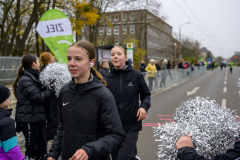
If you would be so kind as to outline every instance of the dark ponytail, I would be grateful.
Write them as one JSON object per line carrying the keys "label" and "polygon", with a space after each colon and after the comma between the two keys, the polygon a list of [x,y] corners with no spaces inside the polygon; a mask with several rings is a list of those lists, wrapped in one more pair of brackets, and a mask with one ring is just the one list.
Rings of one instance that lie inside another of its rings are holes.
{"label": "dark ponytail", "polygon": [[93,68],[92,67],[90,71],[94,76],[98,77],[96,78],[103,82],[104,85],[107,86],[106,80],[103,79],[102,75]]}
{"label": "dark ponytail", "polygon": [[14,93],[14,94],[17,99],[17,96],[16,91],[19,79],[23,76],[24,70],[24,66],[25,68],[28,67],[30,68],[32,66],[33,62],[36,62],[37,58],[34,54],[28,54],[24,56],[21,63],[21,66],[19,67],[17,77],[13,85]]}

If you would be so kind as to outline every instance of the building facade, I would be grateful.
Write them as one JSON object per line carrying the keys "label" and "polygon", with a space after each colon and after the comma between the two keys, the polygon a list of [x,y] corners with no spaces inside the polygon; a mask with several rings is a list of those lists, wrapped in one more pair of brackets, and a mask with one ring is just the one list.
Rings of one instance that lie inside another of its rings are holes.
{"label": "building facade", "polygon": [[[161,19],[150,12],[146,10],[132,10],[128,11],[108,12],[104,13],[105,16],[101,19],[99,23],[99,27],[97,35],[97,46],[108,45],[112,44],[124,46],[128,43],[134,43],[135,49],[140,48],[146,51],[145,60],[155,59],[156,60],[170,59],[172,52],[172,50],[168,48],[171,43],[172,35],[172,27]],[[87,36],[89,31],[87,25],[83,30],[84,33],[82,39],[88,40]]]}

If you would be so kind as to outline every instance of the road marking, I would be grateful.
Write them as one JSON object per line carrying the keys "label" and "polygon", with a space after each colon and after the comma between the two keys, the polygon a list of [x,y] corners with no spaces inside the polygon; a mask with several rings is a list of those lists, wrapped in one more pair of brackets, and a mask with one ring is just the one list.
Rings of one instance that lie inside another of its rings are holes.
{"label": "road marking", "polygon": [[226,108],[226,99],[222,99],[222,109]]}
{"label": "road marking", "polygon": [[198,89],[200,89],[200,87],[196,87],[192,90],[193,91],[187,92],[187,96],[194,94],[195,94]]}
{"label": "road marking", "polygon": [[227,84],[227,81],[224,81],[224,84]]}
{"label": "road marking", "polygon": [[223,91],[224,93],[227,92],[227,87],[224,87]]}
{"label": "road marking", "polygon": [[227,80],[227,77],[225,77],[225,80]]}

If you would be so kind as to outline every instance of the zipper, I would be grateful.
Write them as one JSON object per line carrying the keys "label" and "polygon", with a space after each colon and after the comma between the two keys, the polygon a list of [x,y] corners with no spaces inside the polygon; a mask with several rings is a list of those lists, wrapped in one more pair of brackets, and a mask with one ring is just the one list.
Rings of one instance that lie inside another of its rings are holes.
{"label": "zipper", "polygon": [[[120,110],[122,113],[122,73],[120,73],[120,87],[121,101],[121,106]],[[121,114],[120,113],[120,115],[121,115]]]}
{"label": "zipper", "polygon": [[77,86],[76,87],[77,95],[76,96],[74,108],[74,123],[73,136],[73,141],[75,149],[76,148],[74,139],[75,141],[76,137],[75,139],[75,134],[76,126],[75,128],[76,122],[75,124],[76,120],[76,109],[78,104],[77,101],[78,97],[78,93]]}

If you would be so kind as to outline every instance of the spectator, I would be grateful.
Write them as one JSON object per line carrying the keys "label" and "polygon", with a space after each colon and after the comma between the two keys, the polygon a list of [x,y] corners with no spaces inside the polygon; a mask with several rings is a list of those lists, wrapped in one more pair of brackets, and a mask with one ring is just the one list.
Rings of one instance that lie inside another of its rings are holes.
{"label": "spectator", "polygon": [[163,87],[164,86],[165,88],[166,84],[165,83],[167,75],[167,65],[168,61],[165,59],[164,59],[162,67],[161,76],[162,78],[160,83],[160,87]]}
{"label": "spectator", "polygon": [[148,64],[146,68],[145,67],[146,72],[150,72],[148,73],[147,74],[149,82],[149,87],[150,91],[154,90],[152,89],[153,81],[154,80],[156,76],[156,72],[157,70],[155,65],[154,64],[154,59],[152,59],[150,60],[150,64]]}
{"label": "spectator", "polygon": [[100,66],[99,72],[102,76],[106,76],[109,72],[108,67],[108,63],[105,61],[103,62],[102,63]]}
{"label": "spectator", "polygon": [[171,70],[170,72],[171,68],[171,63],[168,59],[167,68],[168,72],[171,79],[173,79],[171,75]]}
{"label": "spectator", "polygon": [[158,84],[159,72],[161,69],[160,65],[158,64],[156,60],[155,59],[154,63],[156,67],[157,71],[156,76],[154,80],[155,82],[155,86]]}
{"label": "spectator", "polygon": [[24,156],[22,154],[18,145],[16,134],[15,125],[14,120],[10,118],[10,117],[12,110],[13,109],[8,109],[9,104],[10,102],[9,97],[11,93],[9,89],[6,87],[2,85],[0,85],[0,130],[0,159],[3,160],[24,160]]}
{"label": "spectator", "polygon": [[[57,135],[57,130],[59,122],[58,121],[58,100],[54,94],[51,99],[51,101],[46,104],[45,109],[48,118],[46,126],[46,137],[47,141],[52,140],[53,140],[54,136]],[[48,52],[43,52],[40,56],[41,68],[41,72],[50,64],[55,62],[54,58],[52,54]],[[41,89],[42,87],[41,91],[46,91],[47,89],[47,88],[42,86]],[[47,151],[46,149],[46,153],[47,155]],[[55,82],[50,82],[53,83]],[[45,144],[47,145],[47,143]],[[46,147],[47,150],[47,146]]]}
{"label": "spectator", "polygon": [[144,78],[146,74],[145,67],[146,69],[146,63],[145,65],[144,60],[142,60],[139,68],[140,71],[143,75]]}
{"label": "spectator", "polygon": [[47,119],[45,110],[46,104],[50,102],[51,98],[55,93],[51,90],[41,91],[41,87],[39,83],[39,72],[40,64],[38,59],[35,55],[31,54],[26,54],[22,59],[22,63],[18,70],[18,74],[13,86],[14,90],[15,97],[17,98],[16,113],[16,119],[15,117],[16,125],[16,131],[18,132],[22,131],[25,138],[25,146],[26,150],[25,153],[26,159],[42,159],[46,158],[46,141],[47,143],[46,136],[46,132],[45,128]]}

